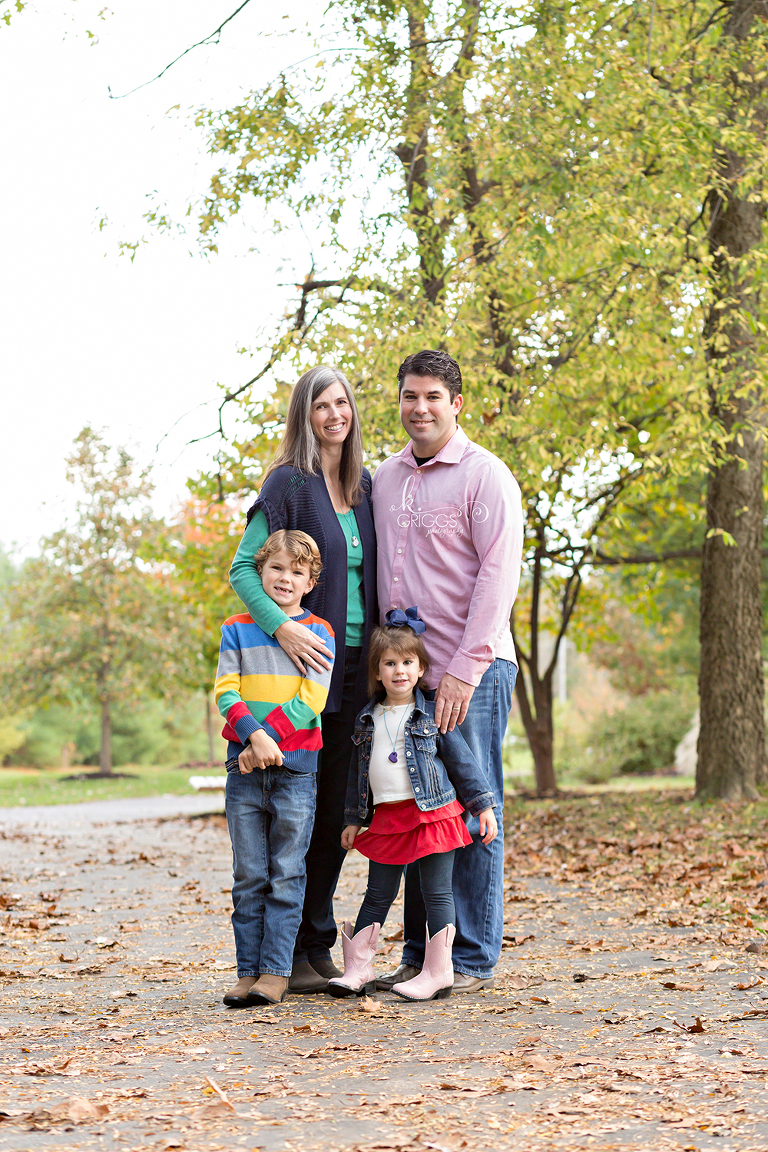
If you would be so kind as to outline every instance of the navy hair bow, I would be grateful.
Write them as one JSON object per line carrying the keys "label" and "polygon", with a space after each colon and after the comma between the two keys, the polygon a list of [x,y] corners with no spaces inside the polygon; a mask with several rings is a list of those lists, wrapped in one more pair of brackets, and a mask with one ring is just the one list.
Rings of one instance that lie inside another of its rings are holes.
{"label": "navy hair bow", "polygon": [[405,610],[397,608],[393,609],[386,613],[385,619],[387,626],[394,627],[410,627],[416,635],[420,635],[426,631],[426,625],[418,616],[418,611],[417,607],[412,607]]}

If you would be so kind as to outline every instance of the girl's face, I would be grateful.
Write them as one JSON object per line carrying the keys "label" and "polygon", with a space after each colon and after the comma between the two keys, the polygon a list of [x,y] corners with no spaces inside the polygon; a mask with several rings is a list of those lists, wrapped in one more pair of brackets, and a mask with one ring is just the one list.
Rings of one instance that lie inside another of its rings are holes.
{"label": "girl's face", "polygon": [[387,648],[380,658],[377,678],[387,693],[387,704],[402,704],[409,703],[413,697],[414,689],[424,669],[416,655],[411,653],[400,654],[391,648]]}
{"label": "girl's face", "polygon": [[311,425],[321,448],[331,448],[344,442],[352,427],[352,412],[350,403],[343,385],[337,383],[330,386],[323,391],[312,404],[310,416]]}

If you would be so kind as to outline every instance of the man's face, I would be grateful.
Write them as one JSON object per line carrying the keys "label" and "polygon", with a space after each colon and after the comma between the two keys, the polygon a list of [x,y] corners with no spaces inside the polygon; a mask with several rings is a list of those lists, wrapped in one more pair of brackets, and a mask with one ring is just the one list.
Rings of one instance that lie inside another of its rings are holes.
{"label": "man's face", "polygon": [[399,407],[401,421],[413,444],[413,452],[420,457],[435,455],[447,442],[456,431],[456,417],[462,406],[463,400],[460,394],[452,402],[447,385],[439,379],[429,376],[406,375],[400,394]]}

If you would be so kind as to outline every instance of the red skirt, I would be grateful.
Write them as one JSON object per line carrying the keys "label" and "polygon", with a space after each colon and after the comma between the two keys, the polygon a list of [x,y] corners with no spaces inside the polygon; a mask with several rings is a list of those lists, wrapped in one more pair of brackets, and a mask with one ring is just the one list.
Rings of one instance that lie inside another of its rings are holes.
{"label": "red skirt", "polygon": [[456,800],[436,810],[425,812],[418,808],[415,799],[394,803],[379,805],[375,810],[373,819],[368,829],[359,833],[354,842],[354,848],[375,862],[405,865],[432,854],[450,851],[473,842],[461,817],[462,805]]}

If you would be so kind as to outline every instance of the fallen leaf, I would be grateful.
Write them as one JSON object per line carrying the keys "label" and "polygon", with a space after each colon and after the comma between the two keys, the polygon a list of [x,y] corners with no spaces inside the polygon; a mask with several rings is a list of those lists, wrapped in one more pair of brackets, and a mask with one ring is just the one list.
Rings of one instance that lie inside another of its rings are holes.
{"label": "fallen leaf", "polygon": [[220,1102],[224,1105],[231,1111],[235,1111],[234,1107],[229,1099],[227,1095],[213,1079],[206,1075],[205,1074],[205,1079],[210,1086],[219,1098]]}
{"label": "fallen leaf", "polygon": [[101,1119],[109,1113],[109,1107],[105,1104],[96,1104],[86,1098],[74,1096],[55,1104],[39,1107],[24,1115],[34,1123],[45,1121],[80,1123],[88,1121]]}

